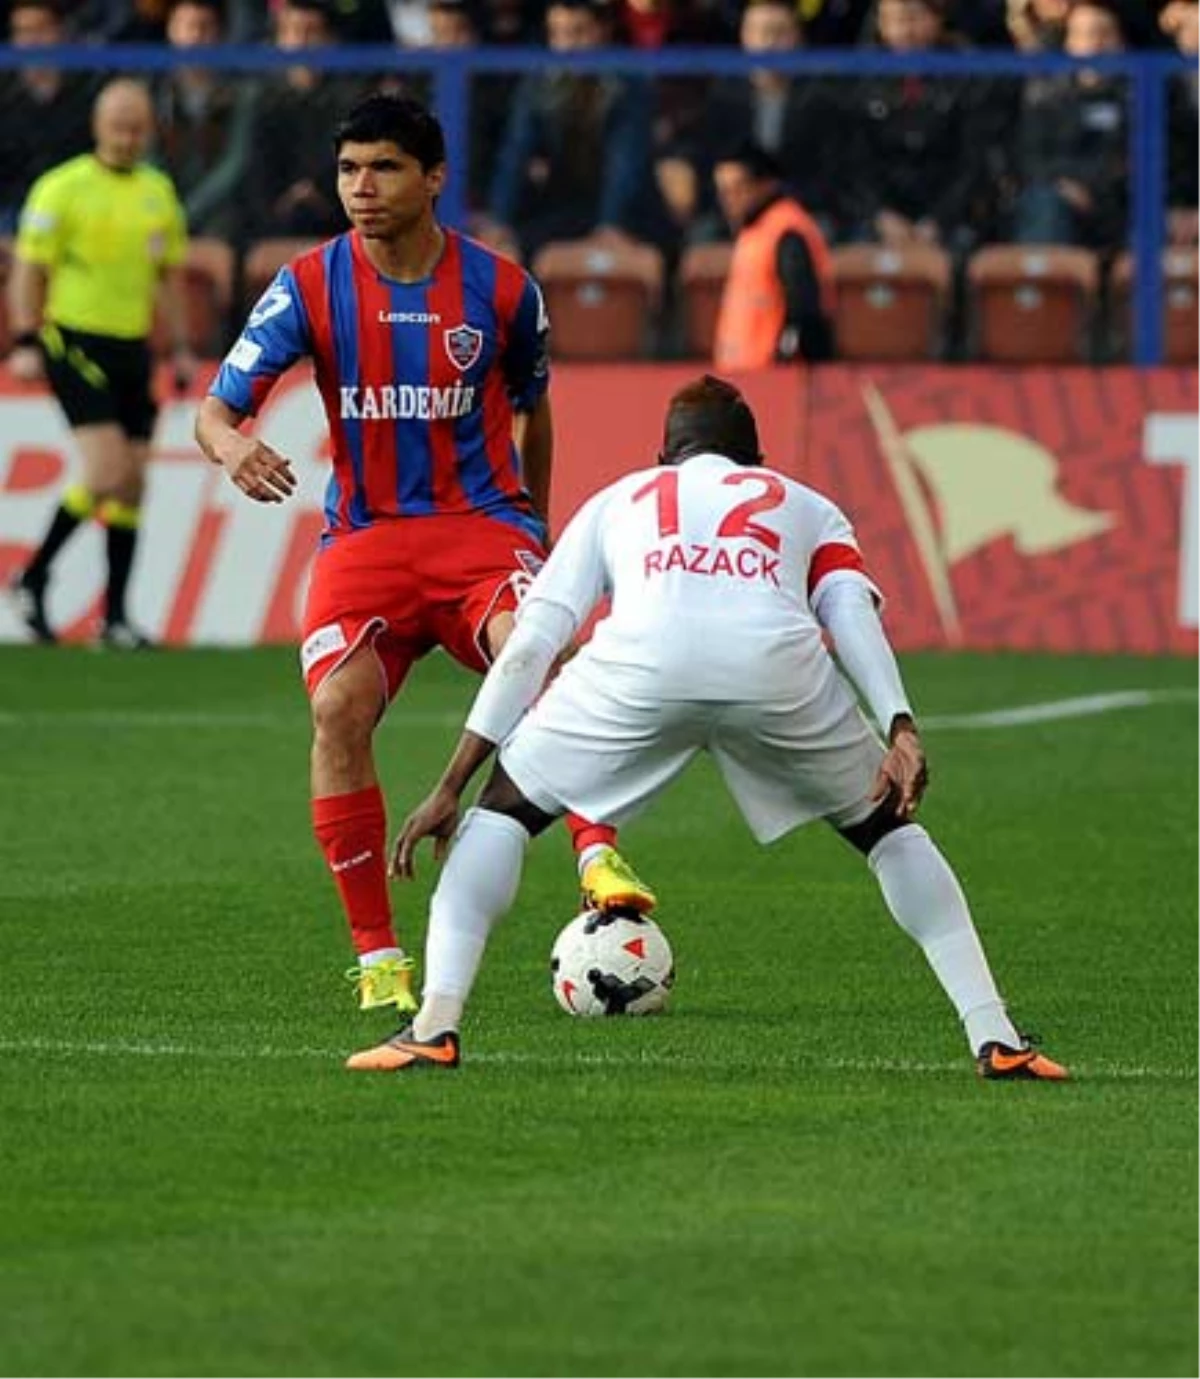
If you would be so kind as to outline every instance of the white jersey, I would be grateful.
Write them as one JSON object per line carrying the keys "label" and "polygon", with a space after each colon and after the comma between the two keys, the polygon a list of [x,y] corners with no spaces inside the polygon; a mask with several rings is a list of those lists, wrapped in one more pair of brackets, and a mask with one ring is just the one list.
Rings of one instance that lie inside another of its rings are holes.
{"label": "white jersey", "polygon": [[755,701],[806,698],[827,691],[837,674],[812,607],[828,581],[861,580],[879,597],[867,575],[850,523],[835,505],[809,488],[767,468],[741,466],[717,454],[703,454],[673,466],[654,467],[626,476],[597,494],[577,513],[530,590],[523,608],[541,600],[567,609],[578,628],[607,594],[612,610],[563,674],[598,679],[625,695],[671,700]]}

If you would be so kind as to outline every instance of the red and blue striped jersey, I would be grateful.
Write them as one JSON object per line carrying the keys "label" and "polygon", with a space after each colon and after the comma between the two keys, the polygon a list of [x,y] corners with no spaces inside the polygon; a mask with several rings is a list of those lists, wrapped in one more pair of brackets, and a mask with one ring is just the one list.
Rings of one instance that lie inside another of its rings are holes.
{"label": "red and blue striped jersey", "polygon": [[547,318],[540,288],[522,268],[472,240],[446,229],[444,252],[428,279],[406,284],[385,277],[368,261],[356,231],[349,232],[297,257],[281,269],[252,310],[241,335],[222,364],[209,392],[243,415],[255,414],[280,375],[301,357],[311,356],[330,430],[334,463],[325,502],[327,536],[394,518],[483,512],[543,538],[545,531],[524,487],[512,434],[513,411],[531,411],[548,387]]}

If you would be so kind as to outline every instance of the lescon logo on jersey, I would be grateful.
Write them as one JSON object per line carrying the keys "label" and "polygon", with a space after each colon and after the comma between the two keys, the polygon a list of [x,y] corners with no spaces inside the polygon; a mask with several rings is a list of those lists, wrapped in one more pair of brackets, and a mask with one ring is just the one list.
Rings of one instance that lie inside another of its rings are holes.
{"label": "lescon logo on jersey", "polygon": [[483,340],[483,332],[464,323],[444,331],[444,340],[448,356],[458,369],[465,372],[479,359],[482,350]]}
{"label": "lescon logo on jersey", "polygon": [[1077,507],[1058,493],[1059,461],[1055,455],[1025,435],[995,426],[954,423],[924,426],[902,433],[878,389],[868,383],[863,390],[865,404],[929,584],[947,642],[960,643],[963,636],[951,576],[953,566],[998,538],[1010,537],[1018,554],[1029,556],[1054,552],[1100,535],[1115,525],[1115,515]]}

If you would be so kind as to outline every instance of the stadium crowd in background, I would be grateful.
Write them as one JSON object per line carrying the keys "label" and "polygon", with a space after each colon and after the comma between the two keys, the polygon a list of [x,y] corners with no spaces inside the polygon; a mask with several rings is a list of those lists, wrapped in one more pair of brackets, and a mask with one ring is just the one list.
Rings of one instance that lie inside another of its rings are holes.
{"label": "stadium crowd in background", "polygon": [[[1132,102],[1128,81],[1087,72],[1051,78],[788,75],[763,69],[745,77],[588,75],[549,68],[521,76],[489,73],[473,78],[467,189],[470,232],[527,262],[550,240],[647,241],[664,255],[668,318],[678,264],[692,245],[732,241],[738,231],[721,208],[713,173],[719,160],[750,140],[780,163],[784,185],[830,244],[933,245],[946,249],[960,268],[976,247],[993,242],[1081,244],[1111,263],[1129,241],[1128,132]],[[161,42],[179,51],[234,40],[297,53],[296,64],[253,76],[181,66],[153,83],[159,136],[151,154],[181,189],[192,235],[213,235],[231,244],[240,261],[254,240],[287,236],[321,238],[344,227],[323,134],[366,90],[381,89],[429,98],[429,74],[387,71],[386,48],[424,49],[523,44],[558,52],[625,46],[642,50],[697,43],[771,54],[824,46],[916,54],[1003,48],[1084,56],[1144,48],[1197,52],[1197,0],[0,0],[0,11],[13,44]],[[0,235],[13,232],[18,208],[37,175],[88,146],[87,114],[96,79],[35,64],[0,74]],[[1178,247],[1197,245],[1197,88],[1195,74],[1174,79],[1169,101],[1169,240]],[[323,72],[300,56],[346,42],[375,44],[381,56],[375,71]]]}

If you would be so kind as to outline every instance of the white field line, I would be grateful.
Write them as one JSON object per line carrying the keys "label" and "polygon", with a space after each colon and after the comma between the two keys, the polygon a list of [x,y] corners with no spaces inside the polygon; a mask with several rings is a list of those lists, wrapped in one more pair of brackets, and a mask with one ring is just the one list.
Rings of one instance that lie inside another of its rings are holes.
{"label": "white field line", "polygon": [[924,716],[919,718],[921,728],[950,729],[999,728],[1021,726],[1065,719],[1098,715],[1126,709],[1150,707],[1156,704],[1196,700],[1197,692],[1191,689],[1157,691],[1145,690],[1128,690],[1043,702],[1003,709],[964,714]]}
{"label": "white field line", "polygon": [[[20,1039],[0,1039],[0,1054],[69,1057],[184,1059],[216,1061],[318,1061],[340,1064],[348,1052],[302,1046],[208,1047],[169,1042],[56,1040],[32,1037]],[[463,1060],[469,1064],[530,1067],[567,1071],[594,1068],[629,1069],[680,1069],[729,1071],[748,1067],[742,1055],[724,1062],[696,1055],[649,1052],[615,1053],[562,1052],[556,1053],[492,1052],[472,1053],[468,1047]],[[947,1075],[972,1070],[966,1054],[961,1061],[933,1062],[890,1058],[864,1059],[766,1057],[755,1060],[756,1067],[770,1070],[915,1075]],[[1185,1067],[1161,1067],[1100,1062],[1073,1067],[1076,1076],[1127,1080],[1196,1081],[1197,1069]]]}
{"label": "white field line", "polygon": [[[60,712],[0,710],[0,728],[51,727],[57,729],[186,728],[228,730],[241,728],[296,733],[306,730],[308,720],[291,711],[282,713],[208,710],[64,710]],[[1015,727],[1196,699],[1197,692],[1191,689],[1161,690],[1133,689],[971,713],[923,716],[919,721],[924,729],[943,730]],[[464,713],[411,712],[401,706],[392,716],[391,723],[402,728],[459,727],[464,719]]]}

